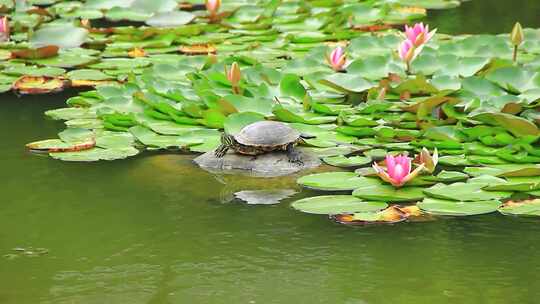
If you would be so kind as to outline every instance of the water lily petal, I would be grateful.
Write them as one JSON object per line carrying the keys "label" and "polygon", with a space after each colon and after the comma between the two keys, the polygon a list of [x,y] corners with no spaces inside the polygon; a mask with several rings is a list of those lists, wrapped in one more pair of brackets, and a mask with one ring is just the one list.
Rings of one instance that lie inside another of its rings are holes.
{"label": "water lily petal", "polygon": [[424,170],[424,165],[422,164],[419,166],[413,171],[405,177],[402,181],[402,185],[408,182],[413,179],[423,170]]}

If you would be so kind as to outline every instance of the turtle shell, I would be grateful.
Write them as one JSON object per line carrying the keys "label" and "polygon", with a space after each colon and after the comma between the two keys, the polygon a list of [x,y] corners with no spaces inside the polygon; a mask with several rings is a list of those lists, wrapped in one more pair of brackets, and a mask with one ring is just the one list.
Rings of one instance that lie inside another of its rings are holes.
{"label": "turtle shell", "polygon": [[246,146],[263,146],[267,147],[272,146],[280,146],[295,142],[300,138],[300,133],[286,124],[274,121],[259,121],[245,126],[238,134],[234,136],[235,140],[239,143]]}

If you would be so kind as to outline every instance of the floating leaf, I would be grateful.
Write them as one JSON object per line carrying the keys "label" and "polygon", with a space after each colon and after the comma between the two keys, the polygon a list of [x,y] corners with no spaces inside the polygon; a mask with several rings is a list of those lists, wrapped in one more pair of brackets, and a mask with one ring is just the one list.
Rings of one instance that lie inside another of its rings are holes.
{"label": "floating leaf", "polygon": [[29,41],[32,46],[38,48],[52,45],[61,48],[75,48],[81,46],[86,41],[88,34],[88,30],[69,24],[63,24],[59,25],[47,25],[42,27],[38,30],[30,37]]}
{"label": "floating leaf", "polygon": [[366,180],[358,176],[352,172],[329,172],[325,173],[320,173],[308,175],[302,177],[297,180],[297,183],[305,187],[319,190],[330,191],[342,191],[353,190],[360,186],[366,182]]}
{"label": "floating leaf", "polygon": [[505,215],[528,216],[540,216],[540,199],[533,199],[535,200],[530,200],[518,202],[514,202],[510,201],[506,203],[500,208],[499,207],[499,212]]}
{"label": "floating leaf", "polygon": [[476,215],[490,213],[497,211],[502,202],[495,200],[462,201],[448,200],[430,198],[426,198],[416,205],[426,212],[437,215],[464,216]]}
{"label": "floating leaf", "polygon": [[399,208],[395,206],[390,206],[384,210],[377,212],[363,212],[355,213],[352,215],[336,215],[331,217],[336,221],[342,224],[349,225],[355,225],[378,224],[391,224],[400,222],[405,221],[409,216]]}
{"label": "floating leaf", "polygon": [[34,49],[27,49],[15,51],[10,52],[12,53],[13,58],[32,59],[47,58],[52,57],[58,54],[59,48],[58,46],[53,45],[49,45]]}
{"label": "floating leaf", "polygon": [[342,155],[337,156],[327,157],[323,158],[324,162],[332,166],[341,167],[358,167],[367,165],[371,164],[372,160],[371,158],[367,157],[358,156],[346,157]]}
{"label": "floating leaf", "polygon": [[426,194],[433,197],[447,200],[464,201],[484,201],[500,199],[508,197],[512,194],[511,192],[493,191],[486,191],[481,189],[490,184],[486,182],[475,182],[471,180],[465,184],[460,182],[448,185],[438,184],[424,190]]}
{"label": "floating leaf", "polygon": [[183,11],[171,11],[165,12],[155,14],[145,22],[149,25],[155,27],[178,27],[189,23],[194,20],[196,16],[191,13]]}
{"label": "floating leaf", "polygon": [[338,91],[345,93],[359,93],[367,90],[375,86],[370,82],[359,76],[343,73],[335,73],[320,81],[321,83],[330,87]]}
{"label": "floating leaf", "polygon": [[234,113],[228,116],[227,117],[224,123],[224,131],[228,134],[234,135],[239,133],[244,127],[248,125],[260,121],[262,121],[266,118],[262,115],[257,113],[249,112],[243,112],[241,113]]}
{"label": "floating leaf", "polygon": [[529,121],[526,119],[513,115],[505,113],[479,113],[471,118],[491,125],[500,126],[517,136],[522,136],[531,135],[536,136],[540,135],[540,132],[538,128],[534,123]]}
{"label": "floating leaf", "polygon": [[16,81],[13,85],[13,90],[20,94],[45,94],[59,92],[64,90],[69,85],[69,81],[58,77],[51,77],[43,76],[39,77],[35,76],[23,76]]}
{"label": "floating leaf", "polygon": [[421,187],[408,187],[396,188],[390,185],[384,184],[378,179],[376,178],[359,177],[359,181],[360,185],[354,190],[353,195],[363,199],[387,202],[398,202],[417,201],[422,199],[424,195]]}
{"label": "floating leaf", "polygon": [[50,153],[50,156],[56,159],[67,161],[75,161],[86,162],[104,160],[113,160],[122,159],[133,156],[138,154],[140,152],[136,148],[130,147],[124,148],[107,149],[99,148],[95,148],[87,150],[76,152],[66,152]]}
{"label": "floating leaf", "polygon": [[494,176],[505,177],[517,177],[540,176],[540,165],[530,164],[506,164],[504,165],[494,165],[482,167],[468,167],[464,169],[464,172],[472,176],[490,175]]}
{"label": "floating leaf", "polygon": [[163,148],[183,148],[203,143],[204,141],[201,139],[197,140],[191,139],[187,139],[181,136],[161,135],[155,133],[147,128],[140,126],[136,126],[129,129],[130,132],[141,142],[145,145],[150,147]]}
{"label": "floating leaf", "polygon": [[317,214],[327,214],[331,215],[347,213],[364,212],[372,212],[381,210],[387,207],[387,204],[382,202],[365,201],[350,195],[329,195],[327,196],[318,196],[306,198],[293,202],[291,206],[295,209],[306,213]]}

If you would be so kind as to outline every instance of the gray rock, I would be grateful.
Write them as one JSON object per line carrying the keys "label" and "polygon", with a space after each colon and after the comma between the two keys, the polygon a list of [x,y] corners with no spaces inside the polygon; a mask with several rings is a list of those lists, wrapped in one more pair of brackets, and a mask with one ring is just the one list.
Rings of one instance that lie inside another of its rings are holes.
{"label": "gray rock", "polygon": [[216,158],[213,151],[208,152],[194,159],[194,161],[202,168],[214,173],[245,173],[256,176],[267,177],[272,177],[292,174],[303,170],[315,168],[319,166],[321,162],[317,156],[301,150],[301,160],[304,164],[298,164],[289,162],[286,153],[282,152],[273,152],[255,156],[257,157],[243,155],[230,151],[222,158]]}

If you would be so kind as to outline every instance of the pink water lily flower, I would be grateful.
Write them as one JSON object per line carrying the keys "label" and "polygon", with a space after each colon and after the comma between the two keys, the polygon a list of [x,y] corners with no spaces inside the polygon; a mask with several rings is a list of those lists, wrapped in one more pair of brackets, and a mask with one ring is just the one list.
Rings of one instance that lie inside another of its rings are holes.
{"label": "pink water lily flower", "polygon": [[416,47],[420,46],[427,43],[435,34],[437,30],[429,31],[429,25],[425,25],[422,23],[418,23],[411,27],[405,24],[405,33],[409,41]]}
{"label": "pink water lily flower", "polygon": [[423,46],[418,47],[418,48],[414,46],[412,42],[410,40],[406,39],[399,45],[398,52],[399,56],[405,63],[407,68],[406,69],[407,73],[411,72],[410,71],[412,61],[416,58],[421,51],[423,47]]}
{"label": "pink water lily flower", "polygon": [[412,42],[409,40],[404,40],[400,45],[398,50],[399,54],[399,56],[404,62],[409,63],[413,61],[416,57],[418,53]]}
{"label": "pink water lily flower", "polygon": [[382,168],[376,163],[373,164],[373,167],[379,177],[383,180],[390,183],[396,187],[400,187],[411,180],[419,174],[423,170],[424,166],[423,163],[419,166],[413,171],[411,173],[411,158],[404,155],[395,156],[387,155],[385,161],[386,167],[386,171]]}
{"label": "pink water lily flower", "polygon": [[0,41],[5,41],[9,40],[10,34],[10,30],[7,16],[4,16],[0,18]]}
{"label": "pink water lily flower", "polygon": [[207,10],[211,16],[212,16],[216,15],[221,5],[221,0],[206,0],[205,5]]}
{"label": "pink water lily flower", "polygon": [[347,56],[343,48],[339,46],[332,50],[332,51],[328,57],[327,55],[327,60],[329,64],[335,72],[341,71],[344,69],[346,62],[346,56]]}

